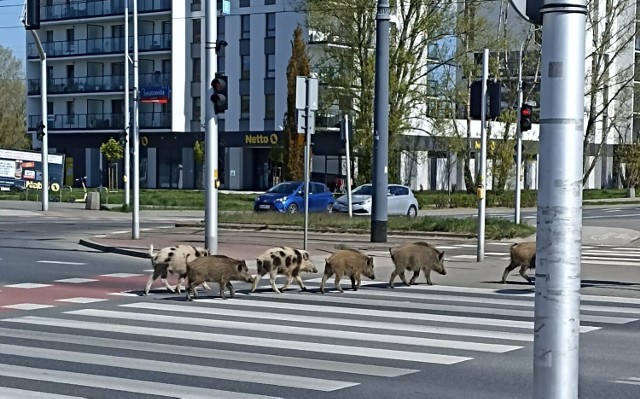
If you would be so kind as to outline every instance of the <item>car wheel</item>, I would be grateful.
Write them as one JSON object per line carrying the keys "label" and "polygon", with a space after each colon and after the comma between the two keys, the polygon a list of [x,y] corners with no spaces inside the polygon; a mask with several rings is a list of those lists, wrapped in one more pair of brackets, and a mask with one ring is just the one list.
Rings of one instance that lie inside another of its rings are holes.
{"label": "car wheel", "polygon": [[298,208],[297,204],[293,203],[291,203],[288,207],[287,209],[288,213],[296,213],[298,212]]}
{"label": "car wheel", "polygon": [[417,216],[417,208],[413,205],[411,205],[408,210],[407,215],[407,217],[412,218],[416,218]]}
{"label": "car wheel", "polygon": [[326,208],[326,212],[331,213],[332,213],[333,209],[333,205],[332,203],[328,203]]}

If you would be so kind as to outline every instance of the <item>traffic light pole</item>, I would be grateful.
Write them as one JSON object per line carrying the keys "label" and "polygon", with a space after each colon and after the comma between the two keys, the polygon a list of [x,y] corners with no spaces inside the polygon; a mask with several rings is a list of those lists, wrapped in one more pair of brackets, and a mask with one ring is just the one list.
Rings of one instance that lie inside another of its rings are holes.
{"label": "traffic light pole", "polygon": [[585,47],[587,0],[546,0],[540,10],[543,16],[543,25],[541,74],[539,182],[538,197],[534,329],[534,399],[577,399],[579,391],[579,350],[581,273],[583,141],[584,123]]}
{"label": "traffic light pole", "polygon": [[125,205],[128,207],[130,203],[130,184],[129,180],[130,172],[130,143],[131,139],[130,118],[130,98],[129,75],[129,65],[130,61],[128,47],[129,49],[129,16],[128,1],[125,1],[124,22],[124,38],[125,42],[124,61],[124,132],[125,136],[124,151],[124,170],[123,174],[124,196]]}
{"label": "traffic light pole", "polygon": [[389,108],[389,52],[390,30],[390,8],[388,0],[378,0],[376,20],[376,42],[375,65],[374,122],[372,183],[373,189],[371,215],[371,242],[387,242],[388,214],[388,200],[387,196],[388,184],[388,130]]}
{"label": "traffic light pole", "polygon": [[138,66],[139,62],[138,35],[138,9],[137,0],[133,0],[133,54],[134,103],[133,122],[133,136],[131,140],[133,145],[133,196],[132,219],[132,239],[140,239],[139,207],[140,187],[139,189],[140,177],[139,120],[139,75]]}
{"label": "traffic light pole", "polygon": [[48,161],[48,127],[47,92],[47,86],[48,82],[47,75],[47,59],[42,44],[36,31],[31,29],[31,33],[37,47],[41,61],[41,104],[42,132],[43,134],[41,147],[42,183],[42,211],[48,211],[49,205],[49,184]]}
{"label": "traffic light pole", "polygon": [[[215,113],[214,103],[205,108],[205,223],[205,247],[213,254],[217,254],[218,244],[218,196],[216,184],[218,177],[218,130],[217,117]],[[217,40],[217,34],[216,25],[217,21],[216,10],[216,0],[206,0],[205,9],[205,69],[206,82],[213,82],[216,76],[217,64],[216,46]],[[209,97],[214,93],[213,87],[209,87]]]}
{"label": "traffic light pole", "polygon": [[533,32],[530,32],[521,44],[520,48],[519,57],[518,80],[518,88],[517,123],[516,127],[517,131],[516,136],[516,171],[515,194],[515,205],[514,224],[520,224],[521,220],[521,209],[522,171],[522,140],[521,117],[521,112],[523,104],[524,89],[523,85],[522,66],[524,47]]}
{"label": "traffic light pole", "polygon": [[478,208],[477,255],[477,261],[480,262],[484,260],[485,237],[486,191],[487,138],[486,133],[487,101],[487,86],[489,62],[489,50],[484,48],[483,57],[482,90],[481,101],[481,148],[477,186]]}

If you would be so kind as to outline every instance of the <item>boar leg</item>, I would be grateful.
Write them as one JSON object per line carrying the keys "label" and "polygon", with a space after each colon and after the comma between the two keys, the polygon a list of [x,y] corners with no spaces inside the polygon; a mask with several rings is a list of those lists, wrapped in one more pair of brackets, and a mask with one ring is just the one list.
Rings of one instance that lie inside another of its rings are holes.
{"label": "boar leg", "polygon": [[302,291],[307,291],[307,289],[300,275],[296,275],[295,277],[296,281],[300,287]]}
{"label": "boar leg", "polygon": [[341,286],[340,282],[342,275],[340,274],[336,274],[335,280],[335,284],[336,290],[337,288],[339,292],[343,293],[344,291]]}
{"label": "boar leg", "polygon": [[356,291],[360,288],[361,284],[361,277],[360,273],[354,273],[354,274],[350,276],[352,284],[352,288],[355,292]]}
{"label": "boar leg", "polygon": [[325,273],[321,281],[320,288],[321,293],[325,294],[324,293],[324,290],[326,281],[330,275],[326,273]]}
{"label": "boar leg", "polygon": [[398,274],[399,274],[399,270],[397,267],[391,274],[389,284],[389,288],[394,288],[394,281]]}
{"label": "boar leg", "polygon": [[286,283],[285,284],[280,290],[283,291],[289,288],[294,278],[291,271],[287,271],[284,273],[287,279]]}
{"label": "boar leg", "polygon": [[257,288],[260,279],[265,275],[260,272],[254,276],[251,292],[254,292]]}
{"label": "boar leg", "polygon": [[166,284],[166,278],[167,276],[166,269],[158,268],[154,268],[154,271],[152,275],[150,275],[144,290],[144,295],[147,295],[153,283],[158,277],[162,276],[162,281],[165,282],[165,286],[169,284]]}
{"label": "boar leg", "polygon": [[409,282],[409,285],[414,285],[415,283],[415,282],[419,276],[420,272],[420,269],[416,269],[418,270],[414,270],[413,275]]}
{"label": "boar leg", "polygon": [[409,284],[406,279],[405,272],[403,269],[402,271],[398,273],[399,276],[402,281],[406,286],[410,286],[410,282]]}
{"label": "boar leg", "polygon": [[230,297],[232,297],[232,299],[235,295],[235,291],[233,286],[230,281],[226,283],[226,287],[229,291],[230,293]]}
{"label": "boar leg", "polygon": [[222,299],[226,299],[225,292],[226,282],[224,281],[220,281],[219,284],[219,292],[220,296]]}
{"label": "boar leg", "polygon": [[506,283],[506,279],[509,273],[515,269],[515,268],[519,265],[512,261],[505,269],[501,281],[503,284]]}
{"label": "boar leg", "polygon": [[430,274],[431,270],[428,268],[423,268],[423,269],[426,279],[428,285],[433,285],[432,280],[431,282]]}
{"label": "boar leg", "polygon": [[529,266],[530,265],[524,264],[520,266],[519,274],[529,283],[533,282],[532,281],[531,278],[527,275],[526,271],[528,270]]}
{"label": "boar leg", "polygon": [[276,287],[276,283],[275,281],[277,273],[277,269],[273,269],[269,272],[270,278],[270,283],[272,288],[275,293],[279,294],[281,293],[280,290]]}

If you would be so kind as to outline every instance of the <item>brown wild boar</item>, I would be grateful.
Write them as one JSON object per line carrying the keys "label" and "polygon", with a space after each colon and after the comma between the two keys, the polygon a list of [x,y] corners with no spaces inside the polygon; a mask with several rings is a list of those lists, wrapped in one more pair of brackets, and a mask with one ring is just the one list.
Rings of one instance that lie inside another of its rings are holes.
{"label": "brown wild boar", "polygon": [[[144,290],[144,295],[147,295],[154,281],[159,277],[166,288],[170,291],[180,293],[186,276],[187,267],[187,263],[197,258],[209,255],[209,251],[204,248],[196,247],[189,245],[180,245],[161,248],[158,252],[154,253],[152,244],[149,250],[153,271],[152,275],[150,275]],[[175,288],[169,285],[167,281],[168,273],[179,275],[179,280]],[[210,289],[205,283],[203,288]]]}
{"label": "brown wild boar", "polygon": [[[399,275],[403,283],[408,286],[414,284],[419,275],[421,270],[423,271],[428,285],[433,285],[430,276],[431,269],[442,275],[446,275],[444,263],[444,252],[440,252],[432,245],[425,242],[419,241],[413,243],[405,244],[398,247],[389,249],[391,258],[395,266],[395,270],[391,274],[389,285],[390,288],[394,288],[394,280]],[[414,274],[408,283],[405,276],[406,270],[413,271]]]}
{"label": "brown wild boar", "polygon": [[236,294],[231,283],[232,280],[241,281],[252,283],[253,279],[251,275],[245,261],[232,258],[222,255],[215,255],[198,258],[187,264],[187,272],[188,284],[186,292],[186,296],[187,300],[191,300],[191,293],[194,297],[198,297],[195,288],[206,282],[215,282],[219,284],[221,298],[225,300],[225,288],[229,289],[231,298]]}
{"label": "brown wild boar", "polygon": [[340,292],[344,292],[340,284],[340,280],[344,275],[348,275],[351,280],[353,290],[355,291],[361,286],[361,275],[363,274],[372,280],[375,280],[373,257],[364,254],[354,249],[341,249],[325,260],[325,268],[320,287],[321,292],[324,293],[324,288],[326,281],[330,276],[335,274],[335,286]]}
{"label": "brown wild boar", "polygon": [[318,271],[311,259],[308,251],[296,249],[288,247],[274,247],[263,252],[256,260],[258,273],[255,277],[251,290],[254,293],[260,280],[264,275],[269,274],[271,286],[275,293],[280,293],[275,283],[275,278],[277,274],[282,274],[286,276],[287,282],[282,288],[283,291],[289,287],[294,278],[303,291],[307,289],[300,276],[301,272],[317,273]]}
{"label": "brown wild boar", "polygon": [[502,278],[502,283],[506,283],[506,279],[509,273],[517,267],[520,266],[519,274],[530,283],[532,282],[530,277],[525,272],[530,268],[535,270],[536,254],[536,241],[526,242],[513,244],[510,248],[510,264],[505,269]]}

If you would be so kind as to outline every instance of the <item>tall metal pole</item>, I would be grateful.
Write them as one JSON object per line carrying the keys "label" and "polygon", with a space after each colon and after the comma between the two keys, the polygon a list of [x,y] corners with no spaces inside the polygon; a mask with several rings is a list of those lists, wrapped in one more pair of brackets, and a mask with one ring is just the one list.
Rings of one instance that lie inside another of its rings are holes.
{"label": "tall metal pole", "polygon": [[347,191],[348,209],[349,217],[353,217],[352,204],[351,176],[350,153],[350,146],[349,135],[350,135],[348,115],[346,113],[344,117],[345,135],[345,147],[347,168],[347,175],[346,179]]}
{"label": "tall metal pole", "polygon": [[310,143],[311,141],[309,125],[310,117],[310,105],[311,101],[310,90],[310,79],[308,76],[305,80],[306,95],[305,118],[305,139],[304,160],[305,164],[304,171],[304,228],[303,249],[307,251],[308,237],[308,214],[309,196],[310,164]]}
{"label": "tall metal pole", "polygon": [[521,122],[521,111],[523,104],[523,92],[524,90],[522,74],[522,64],[524,48],[525,44],[530,38],[534,31],[530,31],[526,38],[521,43],[519,55],[518,80],[518,102],[517,123],[516,127],[517,131],[516,136],[516,171],[515,194],[515,205],[514,224],[520,224],[521,220],[521,198],[522,180],[521,182],[522,174],[522,134],[520,120]]}
{"label": "tall metal pole", "polygon": [[577,399],[579,380],[579,344],[581,271],[583,140],[584,123],[585,43],[587,0],[547,0],[540,10],[543,17],[540,126],[539,185],[538,192],[534,338],[534,399]]}
{"label": "tall metal pole", "polygon": [[[213,254],[217,254],[218,244],[218,195],[216,185],[218,178],[218,123],[213,104],[210,104],[205,111],[205,223],[205,247]],[[217,56],[215,51],[217,38],[217,31],[216,0],[207,0],[205,6],[205,66],[206,70],[205,74],[207,83],[214,80],[217,69]],[[210,97],[213,93],[213,88],[209,85],[208,92]]]}
{"label": "tall metal pole", "polygon": [[42,211],[48,211],[49,205],[49,184],[48,161],[48,121],[47,98],[47,63],[46,54],[42,51],[41,58],[41,106],[42,122],[44,126],[44,135],[42,141],[41,153],[42,161]]}
{"label": "tall metal pole", "polygon": [[140,239],[139,212],[139,198],[140,194],[139,190],[140,176],[139,121],[139,79],[138,66],[139,60],[138,37],[138,9],[137,0],[133,0],[133,65],[134,91],[133,134],[132,140],[133,144],[133,198],[132,221],[132,239]]}
{"label": "tall metal pole", "polygon": [[376,55],[375,62],[374,127],[372,182],[373,186],[371,221],[371,242],[387,242],[388,209],[387,197],[388,183],[388,145],[389,91],[389,67],[390,13],[389,0],[378,0],[376,20]]}
{"label": "tall metal pole", "polygon": [[484,48],[483,57],[482,90],[481,111],[481,151],[478,181],[479,190],[478,197],[478,224],[477,261],[480,262],[484,260],[485,228],[486,191],[487,149],[486,124],[487,96],[487,85],[489,62],[489,50]]}
{"label": "tall metal pole", "polygon": [[124,188],[124,197],[125,205],[128,207],[130,203],[130,184],[129,180],[130,174],[130,144],[131,140],[130,117],[130,103],[129,99],[130,95],[129,80],[129,63],[130,61],[128,49],[129,43],[129,16],[128,1],[125,1],[124,22],[124,76],[124,122],[125,138],[123,182]]}

